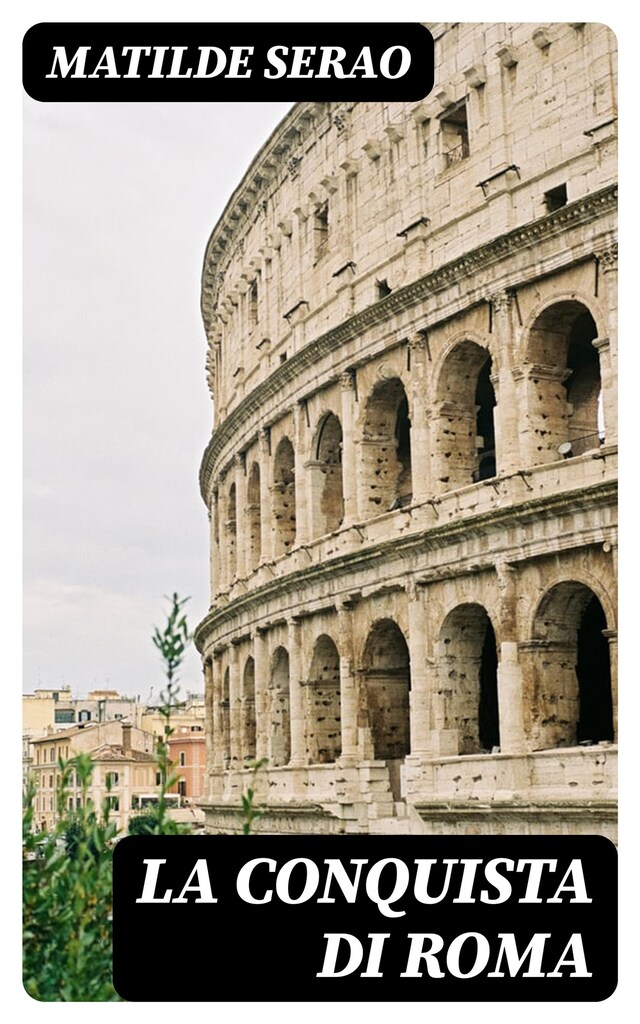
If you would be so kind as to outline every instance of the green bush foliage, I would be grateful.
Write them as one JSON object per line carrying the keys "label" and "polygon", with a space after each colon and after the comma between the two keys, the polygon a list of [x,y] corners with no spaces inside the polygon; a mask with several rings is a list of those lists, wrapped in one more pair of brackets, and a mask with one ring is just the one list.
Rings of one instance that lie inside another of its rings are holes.
{"label": "green bush foliage", "polygon": [[[116,825],[109,821],[108,799],[102,808],[96,808],[88,795],[92,770],[91,758],[85,753],[58,764],[57,824],[51,832],[34,831],[33,790],[31,786],[26,794],[23,818],[23,984],[28,994],[39,1001],[120,1001],[112,982],[112,853],[117,837]],[[182,609],[186,601],[173,594],[165,629],[155,630],[152,638],[162,657],[168,686],[161,696],[165,735],[155,747],[160,780],[157,803],[152,811],[138,815],[129,822],[129,832],[140,834],[175,834],[184,831],[168,816],[165,795],[176,780],[167,745],[172,732],[170,715],[178,704],[176,673],[191,638]],[[74,770],[82,793],[81,806],[72,812],[68,808],[68,788]]]}
{"label": "green bush foliage", "polygon": [[[111,981],[112,938],[112,849],[116,834],[115,825],[109,823],[107,812],[99,813],[87,796],[92,766],[88,755],[81,755],[59,765],[61,777],[57,795],[60,818],[57,827],[50,833],[33,833],[32,792],[27,795],[23,824],[23,980],[26,991],[35,999],[45,1001],[115,1001],[119,999]],[[63,813],[71,770],[76,770],[83,794],[82,806],[70,815]]]}

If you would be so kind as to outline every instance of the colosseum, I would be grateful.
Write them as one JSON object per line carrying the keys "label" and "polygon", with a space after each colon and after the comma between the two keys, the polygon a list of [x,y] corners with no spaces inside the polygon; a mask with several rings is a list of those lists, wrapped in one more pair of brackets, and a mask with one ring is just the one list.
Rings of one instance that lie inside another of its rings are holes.
{"label": "colosseum", "polygon": [[615,834],[617,743],[616,124],[615,39],[602,24],[435,24],[436,87],[419,103],[297,103],[260,149],[212,233],[204,259],[202,300],[215,424],[201,464],[200,485],[211,523],[211,607],[195,633],[205,672],[208,744],[206,823],[210,833],[239,831],[239,806],[257,760],[256,801],[264,810],[255,828],[267,833]]}

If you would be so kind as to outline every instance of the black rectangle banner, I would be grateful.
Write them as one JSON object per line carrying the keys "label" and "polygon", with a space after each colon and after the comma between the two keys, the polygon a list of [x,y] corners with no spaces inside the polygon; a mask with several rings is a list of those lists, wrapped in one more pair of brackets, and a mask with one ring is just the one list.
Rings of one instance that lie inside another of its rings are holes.
{"label": "black rectangle banner", "polygon": [[[609,840],[596,836],[461,837],[423,836],[283,837],[270,836],[166,837],[127,837],[117,845],[114,857],[114,985],[126,1000],[211,1001],[514,1001],[592,1001],[607,998],[616,988],[617,854]],[[158,979],[159,942],[170,948],[170,968]]]}
{"label": "black rectangle banner", "polygon": [[405,101],[423,99],[434,85],[433,39],[425,25],[404,23],[131,23],[39,23],[28,30],[23,41],[23,87],[35,100],[76,102],[207,101]]}

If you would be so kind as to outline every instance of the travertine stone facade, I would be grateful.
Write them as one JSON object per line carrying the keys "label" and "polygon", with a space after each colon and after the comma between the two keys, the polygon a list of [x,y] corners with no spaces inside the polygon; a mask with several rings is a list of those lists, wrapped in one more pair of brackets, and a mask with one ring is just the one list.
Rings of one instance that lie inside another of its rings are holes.
{"label": "travertine stone facade", "polygon": [[196,633],[206,677],[208,770],[205,806],[208,830],[234,831],[251,761],[269,759],[257,782],[257,799],[268,805],[259,827],[281,832],[614,832],[616,804],[616,441],[616,130],[614,38],[603,25],[440,25],[431,26],[436,42],[436,87],[421,103],[298,104],[261,149],[214,230],[206,252],[202,296],[215,427],[201,466],[201,490],[211,518],[211,609]]}

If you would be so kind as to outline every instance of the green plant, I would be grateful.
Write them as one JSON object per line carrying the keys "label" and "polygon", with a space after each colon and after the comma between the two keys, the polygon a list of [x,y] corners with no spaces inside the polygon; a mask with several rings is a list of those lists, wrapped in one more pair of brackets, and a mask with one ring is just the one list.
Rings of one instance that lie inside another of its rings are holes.
{"label": "green plant", "polygon": [[175,592],[170,599],[171,605],[164,630],[155,628],[152,639],[161,656],[167,680],[166,688],[161,692],[161,704],[159,711],[164,720],[163,735],[157,740],[155,752],[160,778],[158,804],[154,811],[157,823],[153,829],[153,834],[177,834],[183,831],[167,814],[166,794],[177,781],[177,776],[173,772],[174,765],[170,758],[169,741],[174,730],[171,725],[171,717],[175,708],[181,706],[178,697],[180,688],[176,683],[177,673],[192,637],[189,631],[186,618],[182,611],[189,598],[181,599]]}
{"label": "green plant", "polygon": [[[59,780],[56,793],[57,823],[50,833],[34,831],[34,787],[31,781],[26,792],[23,817],[23,984],[30,997],[43,1001],[119,1001],[112,983],[112,852],[118,831],[110,820],[109,793],[99,809],[88,796],[93,766],[89,755],[83,754],[58,763]],[[165,795],[174,782],[168,744],[171,733],[171,712],[178,704],[176,674],[191,638],[182,609],[186,602],[173,595],[165,630],[154,630],[153,642],[159,648],[165,667],[168,687],[161,693],[164,733],[155,750],[161,779],[158,803],[151,811],[139,815],[130,822],[131,833],[175,834],[182,830],[167,815]],[[69,785],[74,770],[82,793],[79,806],[69,810]]]}
{"label": "green plant", "polygon": [[249,764],[252,769],[251,782],[247,790],[243,793],[241,798],[243,822],[242,829],[242,834],[247,835],[251,833],[253,824],[263,813],[264,808],[255,807],[255,792],[254,787],[257,774],[269,762],[264,758]]}
{"label": "green plant", "polygon": [[[44,1001],[115,1001],[119,999],[111,981],[112,941],[111,925],[112,905],[112,848],[117,829],[103,813],[99,813],[88,795],[92,766],[89,756],[84,754],[58,764],[60,777],[57,789],[58,823],[50,833],[34,833],[33,828],[33,787],[27,791],[23,821],[23,979],[25,989],[33,998]],[[65,812],[71,770],[76,771],[82,794],[81,806],[72,812]]]}

